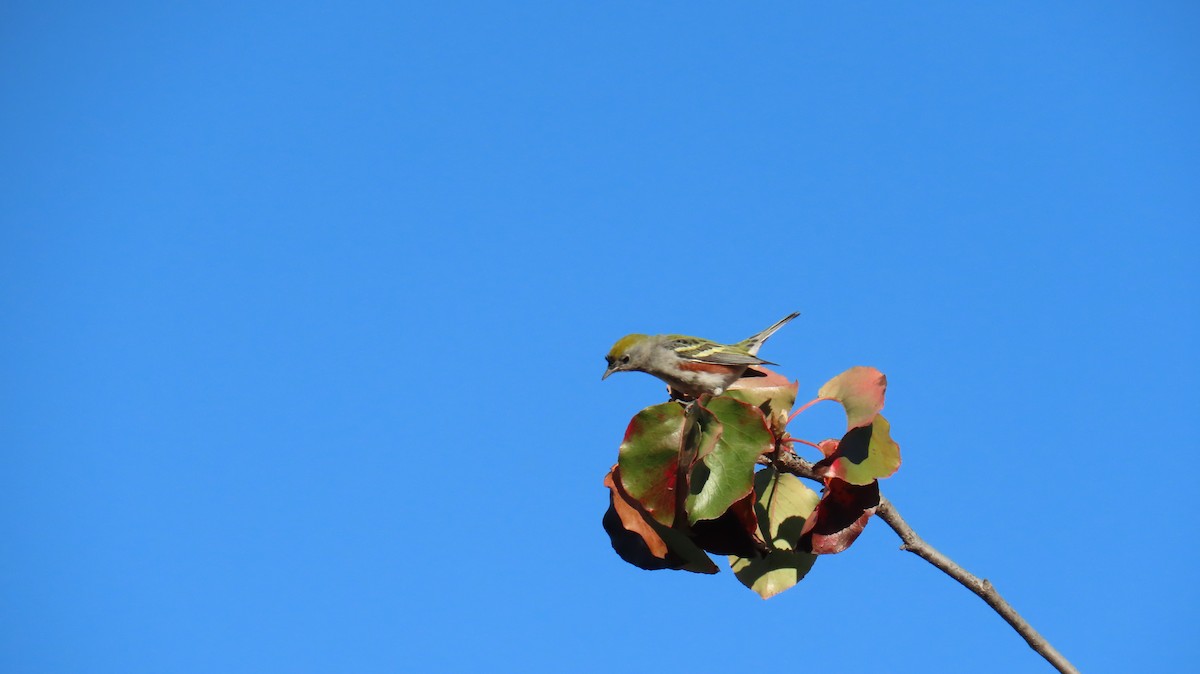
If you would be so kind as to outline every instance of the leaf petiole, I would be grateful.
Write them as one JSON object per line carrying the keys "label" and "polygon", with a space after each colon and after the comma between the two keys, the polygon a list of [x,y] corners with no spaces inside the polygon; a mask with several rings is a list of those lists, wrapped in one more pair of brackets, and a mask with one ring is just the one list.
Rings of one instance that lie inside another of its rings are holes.
{"label": "leaf petiole", "polygon": [[818,397],[806,403],[794,411],[788,418],[787,423],[789,424],[801,413],[817,403],[826,400],[830,400],[830,398],[824,398]]}

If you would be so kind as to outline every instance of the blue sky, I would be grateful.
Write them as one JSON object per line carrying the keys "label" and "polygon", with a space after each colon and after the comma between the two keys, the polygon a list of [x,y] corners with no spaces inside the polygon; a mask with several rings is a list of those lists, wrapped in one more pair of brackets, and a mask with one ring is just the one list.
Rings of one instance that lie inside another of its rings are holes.
{"label": "blue sky", "polygon": [[[25,672],[729,671],[755,663],[844,671],[1050,671],[980,600],[908,553],[879,521],[848,552],[821,560],[801,586],[764,603],[732,577],[639,571],[616,558],[599,523],[608,498],[601,484],[630,416],[663,397],[660,383],[641,374],[599,380],[607,347],[626,332],[679,332],[737,341],[793,310],[804,312],[762,351],[809,394],[849,365],[874,365],[889,375],[888,415],[905,463],[882,489],[928,541],[998,587],[1083,672],[1186,671],[1200,658],[1194,477],[1197,286],[1200,162],[1200,11],[1187,3],[1005,3],[1001,6],[774,3],[93,3],[7,2],[0,11],[0,466],[0,670]],[[840,410],[815,407],[793,429],[811,440],[841,434]]]}

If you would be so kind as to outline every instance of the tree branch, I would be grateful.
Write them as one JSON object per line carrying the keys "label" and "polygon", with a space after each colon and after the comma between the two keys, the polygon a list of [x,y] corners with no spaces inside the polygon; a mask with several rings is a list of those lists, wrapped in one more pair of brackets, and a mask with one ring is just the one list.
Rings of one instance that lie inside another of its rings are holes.
{"label": "tree branch", "polygon": [[[906,522],[891,502],[881,495],[876,514],[893,529],[903,542],[900,549],[914,553],[951,577],[980,597],[1008,623],[1029,645],[1032,649],[1063,674],[1078,674],[1078,670],[1004,600],[988,580],[979,578],[967,571],[923,540]],[[786,472],[815,481],[823,482],[811,463],[789,452],[778,452],[769,463]]]}

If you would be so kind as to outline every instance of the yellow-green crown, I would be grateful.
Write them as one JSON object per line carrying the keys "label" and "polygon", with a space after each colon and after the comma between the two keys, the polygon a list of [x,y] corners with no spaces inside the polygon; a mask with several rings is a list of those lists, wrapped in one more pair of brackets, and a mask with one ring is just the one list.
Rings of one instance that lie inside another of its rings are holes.
{"label": "yellow-green crown", "polygon": [[608,358],[615,358],[625,353],[635,345],[648,337],[648,335],[642,334],[630,334],[623,337],[616,342],[608,354]]}

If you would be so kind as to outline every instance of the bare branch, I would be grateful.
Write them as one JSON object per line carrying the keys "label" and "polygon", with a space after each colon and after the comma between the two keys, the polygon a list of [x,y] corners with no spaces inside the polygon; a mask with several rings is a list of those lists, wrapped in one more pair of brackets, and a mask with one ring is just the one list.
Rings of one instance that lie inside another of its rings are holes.
{"label": "bare branch", "polygon": [[[1078,670],[1004,600],[988,580],[976,577],[927,543],[909,526],[890,501],[882,496],[876,514],[893,529],[902,541],[901,549],[914,553],[951,577],[980,597],[1002,617],[1017,633],[1023,637],[1032,649],[1063,674],[1078,674]],[[815,481],[823,482],[811,463],[788,452],[778,452],[773,461],[765,459],[761,462],[774,465],[780,470]]]}

